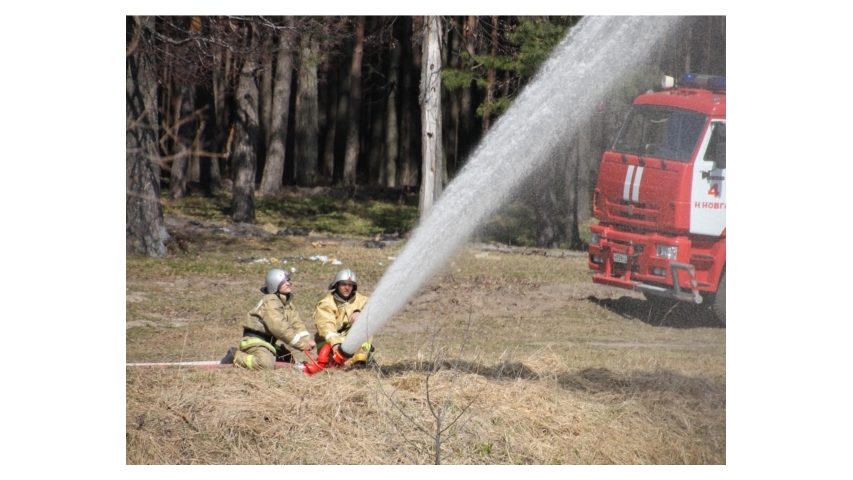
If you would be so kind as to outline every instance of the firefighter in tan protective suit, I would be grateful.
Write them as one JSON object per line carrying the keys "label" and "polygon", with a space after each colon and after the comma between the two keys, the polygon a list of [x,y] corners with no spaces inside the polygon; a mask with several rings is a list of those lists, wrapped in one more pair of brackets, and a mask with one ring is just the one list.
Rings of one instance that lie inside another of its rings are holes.
{"label": "firefighter in tan protective suit", "polygon": [[[368,297],[357,292],[357,275],[350,269],[341,269],[327,289],[331,290],[316,304],[313,315],[317,330],[315,338],[319,355],[324,355],[321,351],[325,344],[329,344],[335,353],[343,342],[349,329],[356,320],[368,301]],[[353,355],[346,363],[354,366],[365,365],[369,359],[372,351],[372,338],[369,338]]]}
{"label": "firefighter in tan protective suit", "polygon": [[252,370],[274,370],[276,360],[289,362],[293,360],[286,346],[276,346],[277,340],[300,351],[313,348],[315,345],[292,303],[292,285],[289,272],[277,269],[268,271],[265,280],[266,285],[260,289],[265,295],[247,315],[243,323],[243,337],[238,349],[232,348],[221,363],[231,363]]}

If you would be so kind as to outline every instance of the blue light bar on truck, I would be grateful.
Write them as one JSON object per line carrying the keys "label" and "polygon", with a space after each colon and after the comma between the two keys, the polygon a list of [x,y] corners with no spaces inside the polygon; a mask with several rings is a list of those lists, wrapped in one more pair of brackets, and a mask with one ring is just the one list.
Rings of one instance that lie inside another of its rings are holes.
{"label": "blue light bar on truck", "polygon": [[725,77],[707,75],[688,73],[684,73],[679,80],[679,87],[686,88],[701,88],[713,90],[726,90],[726,81]]}

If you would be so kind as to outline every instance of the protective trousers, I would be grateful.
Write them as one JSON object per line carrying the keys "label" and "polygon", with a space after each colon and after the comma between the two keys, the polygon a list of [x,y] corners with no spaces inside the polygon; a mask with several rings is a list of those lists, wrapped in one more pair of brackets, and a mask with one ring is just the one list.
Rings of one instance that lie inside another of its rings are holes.
{"label": "protective trousers", "polygon": [[234,362],[235,365],[246,368],[250,370],[274,370],[276,361],[276,351],[274,346],[260,339],[254,338],[245,338],[241,341],[239,350],[235,353]]}

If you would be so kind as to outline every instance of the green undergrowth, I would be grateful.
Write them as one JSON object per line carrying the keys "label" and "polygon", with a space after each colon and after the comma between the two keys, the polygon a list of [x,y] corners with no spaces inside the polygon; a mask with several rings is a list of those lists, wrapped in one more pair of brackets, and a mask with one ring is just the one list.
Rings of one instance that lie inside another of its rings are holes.
{"label": "green undergrowth", "polygon": [[[476,231],[475,240],[482,242],[495,242],[511,246],[524,247],[537,247],[537,221],[535,208],[531,205],[521,201],[515,201],[507,204],[485,221]],[[585,244],[589,243],[591,233],[589,227],[597,223],[597,219],[591,218],[579,223],[578,230],[581,241]],[[567,250],[571,249],[569,242],[559,242],[558,247]]]}
{"label": "green undergrowth", "polygon": [[[362,193],[358,195],[348,195],[340,190],[329,190],[327,194],[294,194],[290,193],[268,198],[255,197],[255,224],[272,226],[279,230],[289,229],[315,235],[340,235],[351,237],[369,238],[380,234],[404,236],[418,224],[417,194]],[[476,242],[497,243],[519,247],[537,247],[537,227],[535,209],[525,202],[516,201],[509,203],[483,222],[471,240]],[[162,199],[164,214],[182,216],[211,222],[226,223],[231,221],[232,209],[230,192],[220,191],[209,197],[196,193],[179,200]],[[579,224],[579,232],[582,242],[588,243],[590,235],[589,227],[598,221],[592,218]],[[570,250],[569,242],[562,242],[557,247]]]}
{"label": "green undergrowth", "polygon": [[[349,198],[339,195],[284,195],[266,198],[255,197],[255,224],[270,224],[280,229],[291,229],[322,234],[370,237],[380,234],[403,234],[414,228],[418,218],[417,197],[400,195],[397,199],[383,198]],[[178,215],[213,222],[230,222],[232,214],[231,193],[223,191],[210,196],[194,194],[179,200],[162,199],[165,215]]]}

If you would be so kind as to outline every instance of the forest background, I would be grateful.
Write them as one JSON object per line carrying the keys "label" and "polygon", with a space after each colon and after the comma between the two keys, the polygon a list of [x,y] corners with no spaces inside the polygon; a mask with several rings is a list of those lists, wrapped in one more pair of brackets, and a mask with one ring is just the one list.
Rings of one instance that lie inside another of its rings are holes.
{"label": "forest background", "polygon": [[[384,192],[418,193],[421,214],[440,196],[442,187],[452,180],[483,136],[533,76],[554,47],[581,16],[362,16],[246,17],[224,16],[127,17],[126,21],[127,253],[159,256],[166,254],[162,199],[177,200],[193,195],[231,197],[228,213],[234,222],[254,223],[256,200],[278,198],[286,186],[358,188]],[[562,161],[552,165],[548,181],[525,199],[535,220],[532,236],[539,247],[583,248],[578,226],[591,217],[591,197],[601,153],[612,140],[633,97],[658,85],[662,76],[693,72],[726,76],[726,18],[717,16],[688,17],[675,34],[660,40],[651,64],[625,80],[598,103],[598,112],[574,138]],[[425,102],[424,88],[440,90],[440,102]],[[438,62],[441,76],[422,76]],[[434,118],[437,124],[424,129],[424,118]]]}

